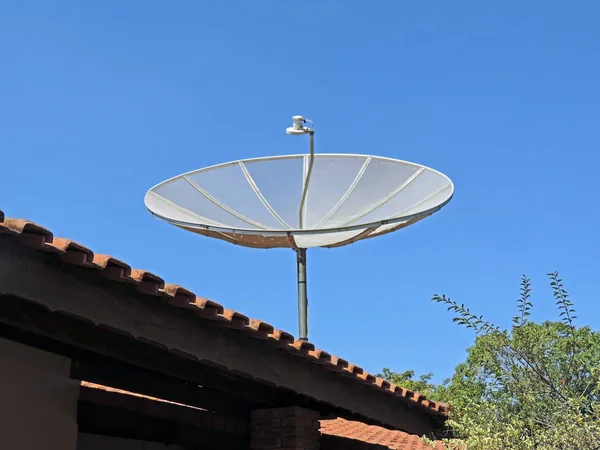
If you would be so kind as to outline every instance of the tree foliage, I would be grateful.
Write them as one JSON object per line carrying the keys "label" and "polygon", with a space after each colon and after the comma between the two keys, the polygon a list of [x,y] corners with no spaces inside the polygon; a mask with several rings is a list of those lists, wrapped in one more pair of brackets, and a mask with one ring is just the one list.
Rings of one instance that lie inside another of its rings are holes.
{"label": "tree foliage", "polygon": [[415,379],[415,373],[413,370],[409,370],[402,372],[394,372],[389,368],[384,368],[382,373],[378,374],[377,376],[385,379],[394,384],[410,390],[414,392],[418,392],[424,395],[425,397],[438,400],[446,397],[445,389],[446,389],[445,385],[440,385],[432,383],[430,379],[434,378],[432,373],[422,375]]}
{"label": "tree foliage", "polygon": [[587,327],[577,327],[574,322],[576,318],[574,306],[558,274],[554,272],[548,274],[555,302],[559,312],[559,321],[536,323],[529,321],[532,307],[530,280],[523,275],[515,314],[510,329],[504,329],[471,312],[468,308],[444,296],[435,295],[432,300],[445,305],[454,315],[453,321],[474,331],[476,336],[474,345],[468,349],[467,360],[457,367],[452,378],[437,387],[431,383],[431,373],[415,380],[413,371],[396,374],[388,370],[383,373],[385,377],[406,387],[422,387],[424,395],[429,395],[433,399],[449,402],[452,406],[448,423],[458,438],[448,441],[449,448],[493,449],[578,449],[583,450],[600,449],[600,334]]}

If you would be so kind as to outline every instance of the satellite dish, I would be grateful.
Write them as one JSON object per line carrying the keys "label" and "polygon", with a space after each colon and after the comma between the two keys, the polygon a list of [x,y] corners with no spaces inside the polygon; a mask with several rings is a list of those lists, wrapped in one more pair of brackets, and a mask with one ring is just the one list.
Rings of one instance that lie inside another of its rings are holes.
{"label": "satellite dish", "polygon": [[297,252],[300,339],[307,339],[306,262],[306,249],[314,247],[338,247],[398,230],[421,220],[439,210],[451,200],[454,189],[452,181],[442,173],[424,166],[395,159],[358,154],[314,154],[314,128],[305,127],[306,122],[313,123],[300,116],[294,116],[293,125],[285,131],[291,135],[310,135],[310,153],[306,155],[291,155],[239,160],[192,171],[167,180],[151,188],[145,196],[145,205],[151,214],[176,226],[198,234],[253,248],[291,248]]}

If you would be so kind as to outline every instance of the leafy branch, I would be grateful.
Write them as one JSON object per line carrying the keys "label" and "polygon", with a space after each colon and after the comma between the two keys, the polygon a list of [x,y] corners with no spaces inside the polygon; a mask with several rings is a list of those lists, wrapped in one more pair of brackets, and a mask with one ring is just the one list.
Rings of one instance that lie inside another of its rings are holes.
{"label": "leafy branch", "polygon": [[547,273],[551,281],[550,285],[553,291],[553,295],[556,301],[556,305],[559,307],[561,320],[569,329],[572,336],[576,329],[572,320],[576,319],[574,306],[572,301],[570,300],[569,295],[562,283],[563,280],[560,278],[558,272]]}
{"label": "leafy branch", "polygon": [[557,271],[548,273],[549,279],[550,277],[553,296],[560,311],[561,322],[569,329],[568,337],[570,337],[570,355],[569,372],[570,372],[574,364],[576,349],[576,345],[574,319],[576,319],[574,305],[570,298],[568,293],[564,287],[562,281]]}
{"label": "leafy branch", "polygon": [[530,300],[531,286],[531,280],[524,275],[522,275],[520,286],[520,297],[517,301],[519,314],[513,317],[513,324],[516,326],[521,326],[527,323],[528,321],[527,317],[531,316],[530,315],[530,311],[533,305]]}
{"label": "leafy branch", "polygon": [[501,332],[499,327],[492,324],[484,320],[482,316],[477,316],[462,304],[459,304],[444,295],[435,294],[432,299],[434,302],[445,304],[448,306],[447,310],[452,311],[458,315],[453,318],[453,322],[458,323],[458,324],[474,330],[477,334],[481,333],[485,334],[495,332]]}

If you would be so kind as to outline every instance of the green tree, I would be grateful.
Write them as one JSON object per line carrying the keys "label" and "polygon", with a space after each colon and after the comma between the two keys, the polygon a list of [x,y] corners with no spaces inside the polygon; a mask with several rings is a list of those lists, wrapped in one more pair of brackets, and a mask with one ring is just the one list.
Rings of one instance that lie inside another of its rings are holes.
{"label": "green tree", "polygon": [[417,379],[415,379],[415,372],[411,370],[397,373],[390,370],[390,368],[384,368],[381,374],[376,375],[397,385],[415,392],[418,392],[424,395],[428,398],[434,398],[439,399],[442,394],[440,392],[444,387],[431,382],[433,375],[432,373],[422,375]]}
{"label": "green tree", "polygon": [[449,402],[452,406],[448,423],[457,439],[448,440],[449,448],[488,449],[541,449],[600,449],[600,334],[587,327],[575,327],[575,309],[557,272],[549,275],[555,302],[560,313],[558,322],[532,323],[529,319],[532,306],[530,280],[523,275],[517,313],[513,319],[511,329],[505,330],[472,313],[469,309],[445,296],[434,295],[433,301],[446,305],[454,314],[454,321],[476,332],[475,344],[469,349],[466,361],[457,367],[454,375],[441,386],[431,385],[430,374],[415,380],[412,371],[396,374],[388,370],[382,374],[391,380],[414,382],[413,387],[422,386],[432,399]]}

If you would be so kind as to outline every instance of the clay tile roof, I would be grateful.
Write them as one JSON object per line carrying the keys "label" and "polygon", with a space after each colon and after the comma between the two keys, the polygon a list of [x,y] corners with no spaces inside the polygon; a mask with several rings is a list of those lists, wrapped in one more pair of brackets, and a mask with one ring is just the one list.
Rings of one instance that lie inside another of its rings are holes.
{"label": "clay tile roof", "polygon": [[[432,450],[432,446],[423,441],[419,436],[410,434],[400,431],[389,430],[378,426],[368,425],[360,422],[350,421],[340,418],[328,420],[320,420],[322,434],[350,439],[379,446],[383,449],[396,450]],[[434,449],[445,449],[441,441],[436,441]]]}
{"label": "clay tile roof", "polygon": [[204,319],[214,320],[223,326],[236,329],[252,337],[281,347],[292,353],[313,363],[321,365],[324,369],[333,371],[384,393],[401,397],[413,404],[435,415],[447,417],[449,405],[428,400],[424,396],[388,383],[366,372],[360,367],[349,363],[345,360],[318,349],[311,343],[294,339],[290,334],[276,329],[271,325],[262,321],[249,318],[240,313],[226,309],[216,302],[197,296],[192,292],[179,286],[167,283],[160,277],[149,272],[132,268],[127,264],[109,255],[98,254],[80,244],[67,239],[54,237],[51,231],[31,221],[6,217],[0,209],[0,234],[12,235],[18,242],[42,252],[56,254],[59,259],[65,263],[89,268],[96,271],[98,275],[118,283],[126,283],[132,285],[140,292],[149,296],[160,297],[175,308],[183,308]]}

